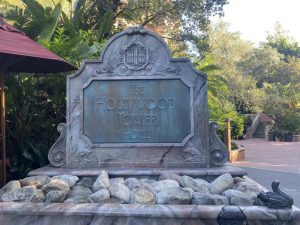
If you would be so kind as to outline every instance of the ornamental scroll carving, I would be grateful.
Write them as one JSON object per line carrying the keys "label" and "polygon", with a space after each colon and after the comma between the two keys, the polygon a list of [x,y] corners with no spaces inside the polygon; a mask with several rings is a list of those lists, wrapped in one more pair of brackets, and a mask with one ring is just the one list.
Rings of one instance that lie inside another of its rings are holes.
{"label": "ornamental scroll carving", "polygon": [[209,125],[209,149],[211,161],[211,165],[214,166],[221,166],[225,164],[228,161],[229,157],[229,153],[227,148],[225,144],[221,141],[216,132],[218,127],[217,123],[215,122],[210,122]]}
{"label": "ornamental scroll carving", "polygon": [[48,156],[49,161],[52,166],[56,167],[60,167],[64,165],[65,165],[66,159],[66,124],[64,123],[62,123],[57,126],[58,133],[59,132],[60,132],[60,136],[56,142],[53,145],[49,151]]}
{"label": "ornamental scroll carving", "polygon": [[128,45],[123,48],[119,49],[119,59],[117,64],[113,66],[102,66],[96,70],[96,74],[100,75],[119,76],[150,76],[155,74],[158,75],[180,75],[180,68],[169,65],[165,65],[159,64],[153,59],[153,51],[144,43],[140,41],[135,40]]}

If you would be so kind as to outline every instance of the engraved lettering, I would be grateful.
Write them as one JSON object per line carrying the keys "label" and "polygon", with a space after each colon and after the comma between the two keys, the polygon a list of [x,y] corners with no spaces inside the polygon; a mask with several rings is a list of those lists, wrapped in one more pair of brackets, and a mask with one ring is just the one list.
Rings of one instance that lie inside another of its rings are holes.
{"label": "engraved lettering", "polygon": [[[171,140],[173,134],[166,134],[162,127],[166,126],[174,127],[174,123],[180,123],[180,115],[184,115],[191,116],[185,112],[189,112],[189,102],[179,106],[179,97],[182,93],[187,99],[191,96],[188,88],[178,80],[170,82],[177,82],[179,89],[179,93],[168,89],[167,81],[152,81],[150,82],[142,80],[129,80],[121,81],[123,84],[119,87],[111,84],[118,81],[100,81],[105,88],[99,90],[99,85],[90,86],[86,90],[88,94],[89,103],[84,103],[90,108],[85,115],[85,121],[90,121],[90,130],[85,128],[86,135],[101,143],[101,140],[109,139],[111,143],[117,143],[119,139],[125,142],[132,143],[145,142],[156,142],[153,140],[159,140],[161,135],[166,139]],[[101,130],[103,124],[111,129]],[[136,63],[138,59],[135,56],[131,58]],[[182,134],[186,134],[186,130],[190,128],[186,126]],[[113,90],[105,93],[104,89]],[[160,82],[164,85],[155,85]],[[90,104],[94,101],[97,104]],[[88,118],[95,118],[93,121]],[[173,135],[178,135],[175,131]],[[132,54],[137,54],[133,52]]]}
{"label": "engraved lettering", "polygon": [[174,109],[175,108],[176,100],[177,99],[172,98],[168,98],[169,103],[170,105],[170,109]]}
{"label": "engraved lettering", "polygon": [[110,98],[106,100],[107,109],[108,109],[112,110],[116,108],[116,104],[117,104],[115,99],[111,98]]}
{"label": "engraved lettering", "polygon": [[161,109],[166,109],[168,104],[167,99],[162,99],[164,98],[158,100],[158,108]]}

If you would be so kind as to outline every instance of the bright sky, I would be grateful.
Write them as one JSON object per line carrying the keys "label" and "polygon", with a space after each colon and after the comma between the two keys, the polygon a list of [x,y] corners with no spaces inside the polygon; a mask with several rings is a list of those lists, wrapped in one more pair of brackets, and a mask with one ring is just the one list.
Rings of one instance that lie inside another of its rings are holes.
{"label": "bright sky", "polygon": [[293,37],[296,41],[300,43],[300,0],[229,0],[229,4],[224,7],[225,16],[221,19],[230,24],[230,31],[234,32],[238,31],[241,33],[241,37],[246,40],[249,40],[257,44],[260,42],[265,40],[267,35],[267,31],[273,33],[275,24],[278,21],[282,26],[285,31],[289,31],[289,35]]}

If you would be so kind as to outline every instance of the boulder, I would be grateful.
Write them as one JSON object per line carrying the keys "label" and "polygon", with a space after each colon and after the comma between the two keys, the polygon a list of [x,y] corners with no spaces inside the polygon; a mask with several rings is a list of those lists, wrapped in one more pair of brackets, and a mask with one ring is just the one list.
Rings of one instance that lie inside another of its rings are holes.
{"label": "boulder", "polygon": [[211,199],[211,194],[207,193],[198,192],[194,192],[193,194],[192,203],[190,204],[197,205],[212,205],[214,204],[212,198]]}
{"label": "boulder", "polygon": [[[207,187],[206,188],[204,184],[203,183],[205,182],[201,183],[200,181],[197,181],[191,177],[187,176],[182,176],[181,179],[180,185],[183,187],[190,188],[194,191],[196,192],[209,193],[209,191]],[[205,185],[207,186],[209,184]]]}
{"label": "boulder", "polygon": [[259,194],[261,191],[257,184],[251,182],[247,182],[247,181],[245,182],[240,182],[235,185],[234,185],[233,189],[238,190],[236,191],[247,192],[252,192],[256,194]]}
{"label": "boulder", "polygon": [[91,189],[92,189],[94,183],[96,179],[95,179],[91,177],[84,177],[75,185],[80,186],[82,186],[87,187]]}
{"label": "boulder", "polygon": [[255,200],[256,199],[251,198],[251,196],[243,195],[239,196],[235,196],[231,198],[230,199],[229,201],[230,205],[245,206],[252,206],[254,204]]}
{"label": "boulder", "polygon": [[163,180],[155,182],[150,185],[156,192],[160,192],[162,189],[171,188],[178,187],[179,189],[179,183],[177,181],[171,180]]}
{"label": "boulder", "polygon": [[105,200],[110,199],[110,194],[108,190],[106,189],[102,189],[98,191],[90,195],[90,196],[94,203],[95,202],[103,202]]}
{"label": "boulder", "polygon": [[192,189],[188,188],[174,187],[170,187],[168,188],[163,188],[157,195],[157,204],[188,204],[191,202],[193,195],[193,193]]}
{"label": "boulder", "polygon": [[229,201],[227,197],[221,195],[215,194],[210,194],[211,197],[213,201],[214,205],[229,205]]}
{"label": "boulder", "polygon": [[24,188],[20,188],[13,191],[7,192],[2,195],[2,201],[6,202],[10,201],[23,202],[43,202],[45,197],[42,191],[39,189],[34,188],[30,187],[22,187]]}
{"label": "boulder", "polygon": [[141,183],[138,179],[134,178],[127,178],[125,181],[125,185],[131,190],[132,190],[141,186]]}
{"label": "boulder", "polygon": [[229,189],[225,191],[221,194],[223,195],[230,199],[231,198],[236,197],[234,196],[242,195],[243,193],[243,192],[232,189]]}
{"label": "boulder", "polygon": [[156,182],[158,182],[156,180],[148,179],[140,179],[141,182],[146,183],[150,185],[151,185]]}
{"label": "boulder", "polygon": [[197,178],[195,180],[198,184],[203,186],[207,188],[208,190],[209,188],[210,183],[207,181],[203,179]]}
{"label": "boulder", "polygon": [[130,201],[131,192],[129,188],[125,185],[121,183],[117,182],[115,182],[110,185],[109,189],[111,197],[114,198],[120,199],[121,203],[129,203]]}
{"label": "boulder", "polygon": [[81,186],[74,186],[70,191],[68,194],[68,197],[79,196],[87,196],[92,194],[93,193],[91,189],[87,187]]}
{"label": "boulder", "polygon": [[0,203],[2,200],[3,190],[1,188],[0,191]]}
{"label": "boulder", "polygon": [[70,191],[70,186],[64,181],[60,179],[54,179],[49,182],[49,183],[44,185],[41,189],[44,193],[45,194],[46,194],[51,191],[63,191],[67,193]]}
{"label": "boulder", "polygon": [[245,179],[240,177],[233,177],[233,181],[234,185],[235,185],[240,182],[245,182]]}
{"label": "boulder", "polygon": [[174,180],[178,182],[179,184],[181,181],[181,176],[178,175],[178,174],[171,172],[162,172],[160,176],[159,175],[159,180]]}
{"label": "boulder", "polygon": [[75,185],[75,183],[80,179],[76,176],[70,175],[66,175],[66,174],[64,175],[60,175],[52,177],[51,180],[59,179],[62,180],[68,184],[70,188],[71,187]]}
{"label": "boulder", "polygon": [[95,192],[96,192],[102,189],[108,189],[110,186],[110,182],[109,177],[106,171],[104,170],[102,170],[94,183],[92,188],[94,193]]}
{"label": "boulder", "polygon": [[118,183],[125,184],[125,179],[122,177],[118,177],[120,178],[115,178],[109,179],[111,185],[113,183]]}
{"label": "boulder", "polygon": [[155,197],[156,200],[157,198],[157,192],[147,183],[141,182],[141,184],[139,188],[141,188],[146,190],[152,193]]}
{"label": "boulder", "polygon": [[64,191],[51,191],[47,193],[45,197],[45,203],[60,203],[64,201],[66,197],[67,193]]}
{"label": "boulder", "polygon": [[224,174],[215,179],[211,184],[210,182],[209,189],[210,193],[215,194],[220,194],[226,190],[232,188],[233,186],[233,179],[231,175],[229,174]]}
{"label": "boulder", "polygon": [[4,186],[3,185],[2,191],[4,193],[2,194],[7,193],[11,192],[16,191],[16,190],[21,188],[21,185],[19,181],[14,180],[9,182]]}
{"label": "boulder", "polygon": [[23,179],[19,180],[21,184],[22,187],[26,186],[30,186],[33,185],[37,187],[37,188],[41,188],[44,185],[50,182],[50,177],[46,176],[34,176],[30,177],[27,177]]}
{"label": "boulder", "polygon": [[228,199],[224,196],[215,194],[204,193],[198,192],[194,192],[193,195],[192,203],[190,204],[197,205],[228,205],[229,203]]}
{"label": "boulder", "polygon": [[229,199],[229,203],[232,205],[249,206],[253,205],[255,201],[256,197],[256,194],[254,193],[246,193],[232,189],[228,189],[221,194],[225,196]]}
{"label": "boulder", "polygon": [[74,196],[69,198],[68,198],[63,202],[66,203],[91,203],[93,202],[90,196]]}
{"label": "boulder", "polygon": [[131,194],[130,203],[148,204],[155,204],[156,198],[155,200],[155,195],[151,192],[145,189],[139,188],[136,189],[135,188]]}

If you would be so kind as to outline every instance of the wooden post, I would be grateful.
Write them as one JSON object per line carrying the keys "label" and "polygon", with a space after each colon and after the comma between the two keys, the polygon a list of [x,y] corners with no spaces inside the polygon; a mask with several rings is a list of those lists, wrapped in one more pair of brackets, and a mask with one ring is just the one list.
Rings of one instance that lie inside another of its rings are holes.
{"label": "wooden post", "polygon": [[224,141],[227,146],[227,147],[229,151],[229,161],[232,162],[231,157],[231,119],[227,118],[229,119],[225,119],[226,125],[226,127],[224,133]]}
{"label": "wooden post", "polygon": [[6,183],[6,131],[5,127],[6,123],[5,118],[5,95],[4,82],[5,78],[4,69],[2,68],[0,68],[0,89],[1,107],[1,130],[2,148],[2,167],[1,171],[2,177],[2,185],[5,185]]}

